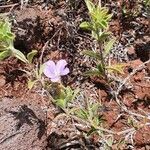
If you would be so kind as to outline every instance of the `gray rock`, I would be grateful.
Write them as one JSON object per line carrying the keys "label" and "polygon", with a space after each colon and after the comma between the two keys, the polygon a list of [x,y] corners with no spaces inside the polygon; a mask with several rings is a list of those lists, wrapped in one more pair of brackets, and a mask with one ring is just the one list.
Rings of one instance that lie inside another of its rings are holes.
{"label": "gray rock", "polygon": [[0,100],[0,150],[42,150],[46,149],[46,132],[45,119],[45,115],[40,106],[40,105],[33,96],[33,99],[28,100],[26,99],[16,99],[2,98],[2,100]]}

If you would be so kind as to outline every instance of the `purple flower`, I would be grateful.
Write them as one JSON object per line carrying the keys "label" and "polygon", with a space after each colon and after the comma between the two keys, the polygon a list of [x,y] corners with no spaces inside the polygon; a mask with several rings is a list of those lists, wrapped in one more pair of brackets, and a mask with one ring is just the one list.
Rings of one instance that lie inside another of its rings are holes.
{"label": "purple flower", "polygon": [[47,61],[44,65],[45,65],[44,68],[44,73],[47,77],[51,79],[52,82],[60,82],[61,76],[67,75],[69,72],[69,68],[66,67],[67,63],[66,60],[60,59],[62,60],[59,60],[55,65],[55,62],[51,60]]}

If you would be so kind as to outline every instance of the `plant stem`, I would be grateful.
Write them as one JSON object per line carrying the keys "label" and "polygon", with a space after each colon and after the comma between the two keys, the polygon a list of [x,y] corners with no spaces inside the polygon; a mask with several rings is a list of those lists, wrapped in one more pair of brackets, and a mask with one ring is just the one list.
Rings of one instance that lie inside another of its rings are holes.
{"label": "plant stem", "polygon": [[99,0],[98,4],[101,9],[101,0]]}
{"label": "plant stem", "polygon": [[107,73],[106,72],[105,61],[103,55],[102,48],[103,50],[102,46],[103,48],[102,43],[102,41],[100,41],[99,32],[97,32],[98,34],[97,33],[98,41],[98,45],[100,53],[101,61],[102,66],[103,70],[103,74],[106,81],[108,81]]}

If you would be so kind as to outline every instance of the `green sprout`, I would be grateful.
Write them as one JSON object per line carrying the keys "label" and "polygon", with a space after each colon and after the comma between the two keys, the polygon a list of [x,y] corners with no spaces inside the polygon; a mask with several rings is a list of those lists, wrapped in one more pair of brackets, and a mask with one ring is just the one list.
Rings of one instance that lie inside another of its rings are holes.
{"label": "green sprout", "polygon": [[42,75],[43,73],[44,65],[37,65],[34,69],[32,66],[31,70],[33,71],[25,71],[28,75],[28,89],[31,90],[33,88],[36,83],[40,83],[44,86]]}

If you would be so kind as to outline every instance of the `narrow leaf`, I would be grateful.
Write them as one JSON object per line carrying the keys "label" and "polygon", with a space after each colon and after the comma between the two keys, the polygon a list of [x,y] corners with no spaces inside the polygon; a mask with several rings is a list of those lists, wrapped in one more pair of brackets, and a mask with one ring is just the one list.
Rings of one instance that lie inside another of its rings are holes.
{"label": "narrow leaf", "polygon": [[102,41],[100,40],[104,41],[110,34],[110,32],[103,32],[99,33],[99,40]]}
{"label": "narrow leaf", "polygon": [[38,73],[38,77],[40,80],[44,69],[44,65],[40,65]]}
{"label": "narrow leaf", "polygon": [[83,22],[82,22],[79,27],[87,30],[91,30],[91,26],[90,22],[85,22],[87,21]]}
{"label": "narrow leaf", "polygon": [[101,63],[100,62],[97,66],[97,68],[102,75],[104,73],[104,69]]}
{"label": "narrow leaf", "polygon": [[13,55],[19,59],[20,60],[24,62],[24,63],[28,63],[28,61],[25,56],[21,51],[14,49],[13,51]]}
{"label": "narrow leaf", "polygon": [[88,118],[88,114],[86,110],[82,109],[80,109],[76,111],[75,114],[80,118],[86,120]]}
{"label": "narrow leaf", "polygon": [[31,90],[36,82],[37,82],[37,80],[33,80],[32,82],[32,80],[28,80],[28,86],[29,90]]}
{"label": "narrow leaf", "polygon": [[114,64],[116,65],[106,66],[106,69],[111,72],[116,72],[117,73],[124,74],[124,67],[127,65],[123,64]]}
{"label": "narrow leaf", "polygon": [[90,131],[86,134],[89,136],[93,134],[97,131],[94,127],[91,127]]}
{"label": "narrow leaf", "polygon": [[89,0],[85,0],[86,5],[90,13],[94,11],[93,10],[95,7],[93,3]]}
{"label": "narrow leaf", "polygon": [[99,106],[100,107],[99,103],[95,103],[91,105],[91,109],[95,117],[96,114],[97,116],[98,110]]}
{"label": "narrow leaf", "polygon": [[63,99],[57,99],[56,104],[57,106],[63,109],[66,108],[66,101]]}
{"label": "narrow leaf", "polygon": [[106,57],[107,53],[108,55],[113,46],[116,40],[114,37],[113,39],[112,39],[108,42],[106,44],[104,48],[105,54]]}
{"label": "narrow leaf", "polygon": [[11,51],[8,50],[0,52],[0,60],[3,60],[11,55]]}
{"label": "narrow leaf", "polygon": [[88,50],[84,51],[83,50],[83,54],[87,55],[96,59],[100,60],[101,58],[99,53]]}
{"label": "narrow leaf", "polygon": [[100,71],[96,69],[94,70],[86,71],[84,74],[84,75],[89,76],[102,76],[101,73],[102,72],[98,72]]}
{"label": "narrow leaf", "polygon": [[94,31],[92,31],[92,37],[96,39],[97,40],[99,40],[98,37],[97,33]]}
{"label": "narrow leaf", "polygon": [[99,24],[102,29],[106,29],[108,27],[108,23],[104,20],[100,21],[102,22],[99,22]]}
{"label": "narrow leaf", "polygon": [[92,121],[94,125],[94,126],[98,126],[100,123],[98,116],[94,116],[93,120]]}
{"label": "narrow leaf", "polygon": [[32,64],[33,57],[37,54],[37,50],[32,50],[31,52],[27,54],[27,58],[30,64],[31,62]]}

